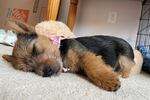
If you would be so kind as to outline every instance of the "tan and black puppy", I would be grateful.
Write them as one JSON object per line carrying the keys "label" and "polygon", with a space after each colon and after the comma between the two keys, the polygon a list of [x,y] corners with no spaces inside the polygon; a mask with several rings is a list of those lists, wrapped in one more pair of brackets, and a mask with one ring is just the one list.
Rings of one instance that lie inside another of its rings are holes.
{"label": "tan and black puppy", "polygon": [[9,62],[11,62],[14,67],[14,68],[25,71],[30,71],[35,72],[35,73],[44,77],[47,77],[52,75],[56,75],[62,71],[62,67],[68,68],[70,73],[71,72],[76,73],[81,73],[97,86],[106,90],[111,91],[116,91],[120,86],[120,82],[117,75],[121,74],[123,78],[124,77],[128,77],[131,69],[134,64],[134,60],[133,62],[134,56],[133,51],[130,45],[125,41],[119,38],[107,36],[99,36],[83,37],[72,39],[67,39],[61,40],[61,45],[59,49],[55,43],[54,45],[53,41],[46,37],[41,35],[36,34],[33,27],[23,23],[14,21],[9,23],[9,26],[17,32],[17,35],[18,39],[14,47],[12,55],[4,55],[3,58],[7,60]]}

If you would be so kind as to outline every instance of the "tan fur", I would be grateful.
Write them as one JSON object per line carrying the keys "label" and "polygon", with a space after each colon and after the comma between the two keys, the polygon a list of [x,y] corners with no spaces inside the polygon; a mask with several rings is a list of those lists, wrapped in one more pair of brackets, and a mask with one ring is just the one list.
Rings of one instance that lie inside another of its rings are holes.
{"label": "tan fur", "polygon": [[126,57],[124,56],[120,56],[119,59],[120,69],[118,73],[122,75],[123,78],[127,78],[129,75],[131,70],[135,64],[134,62],[130,60]]}
{"label": "tan fur", "polygon": [[117,73],[114,72],[110,67],[111,66],[106,65],[103,61],[98,55],[98,57],[94,54],[90,52],[84,52],[81,57],[80,60],[80,64],[82,68],[80,69],[83,69],[87,76],[90,80],[91,81],[96,85],[99,87],[109,91],[113,91],[117,90],[120,86],[120,80],[119,82]]}
{"label": "tan fur", "polygon": [[6,26],[10,29],[12,30],[16,33],[24,33],[31,32],[35,32],[35,31],[34,27],[25,23],[18,20],[11,20],[11,19],[7,21]]}
{"label": "tan fur", "polygon": [[69,49],[69,50],[66,56],[64,63],[64,67],[69,68],[69,71],[72,72],[78,72],[79,70],[78,64],[79,60],[79,57],[78,53],[73,50],[74,49]]}
{"label": "tan fur", "polygon": [[141,71],[143,63],[143,57],[141,53],[137,50],[134,50],[134,60],[135,64],[131,70],[131,75],[139,74]]}

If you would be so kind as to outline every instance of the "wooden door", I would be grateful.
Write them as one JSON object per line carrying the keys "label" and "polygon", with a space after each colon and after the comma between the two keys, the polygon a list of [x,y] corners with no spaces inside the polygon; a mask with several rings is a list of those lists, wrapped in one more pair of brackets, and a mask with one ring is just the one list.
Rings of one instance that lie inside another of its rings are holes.
{"label": "wooden door", "polygon": [[[78,0],[70,0],[69,13],[68,11],[67,23],[66,23],[68,27],[69,27],[72,31],[75,23],[76,15],[77,10]],[[48,20],[56,20],[57,18],[59,8],[60,4],[60,1],[62,0],[48,0]]]}
{"label": "wooden door", "polygon": [[56,20],[57,18],[59,8],[60,4],[60,0],[48,0],[48,15],[47,13],[48,17],[47,15],[48,19],[49,20]]}

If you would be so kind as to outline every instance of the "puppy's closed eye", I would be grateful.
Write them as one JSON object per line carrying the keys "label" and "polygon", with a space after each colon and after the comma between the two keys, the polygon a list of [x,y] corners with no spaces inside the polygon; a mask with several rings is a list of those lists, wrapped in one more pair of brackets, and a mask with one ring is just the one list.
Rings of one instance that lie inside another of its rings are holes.
{"label": "puppy's closed eye", "polygon": [[32,56],[35,57],[43,53],[43,49],[41,49],[38,45],[37,47],[36,43],[33,44],[32,52]]}
{"label": "puppy's closed eye", "polygon": [[36,48],[35,44],[33,44],[32,55],[34,57],[38,55],[39,54]]}

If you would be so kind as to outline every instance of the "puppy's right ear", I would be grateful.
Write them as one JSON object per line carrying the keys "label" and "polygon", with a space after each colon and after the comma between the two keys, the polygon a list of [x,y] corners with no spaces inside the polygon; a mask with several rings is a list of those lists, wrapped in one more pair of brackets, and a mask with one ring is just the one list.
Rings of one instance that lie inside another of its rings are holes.
{"label": "puppy's right ear", "polygon": [[26,34],[31,32],[35,32],[35,28],[32,26],[20,21],[16,20],[9,20],[6,22],[6,26],[10,29],[14,31],[15,33],[20,34]]}
{"label": "puppy's right ear", "polygon": [[4,57],[2,58],[9,62],[13,62],[15,59],[16,58],[11,55],[5,55],[1,56]]}

